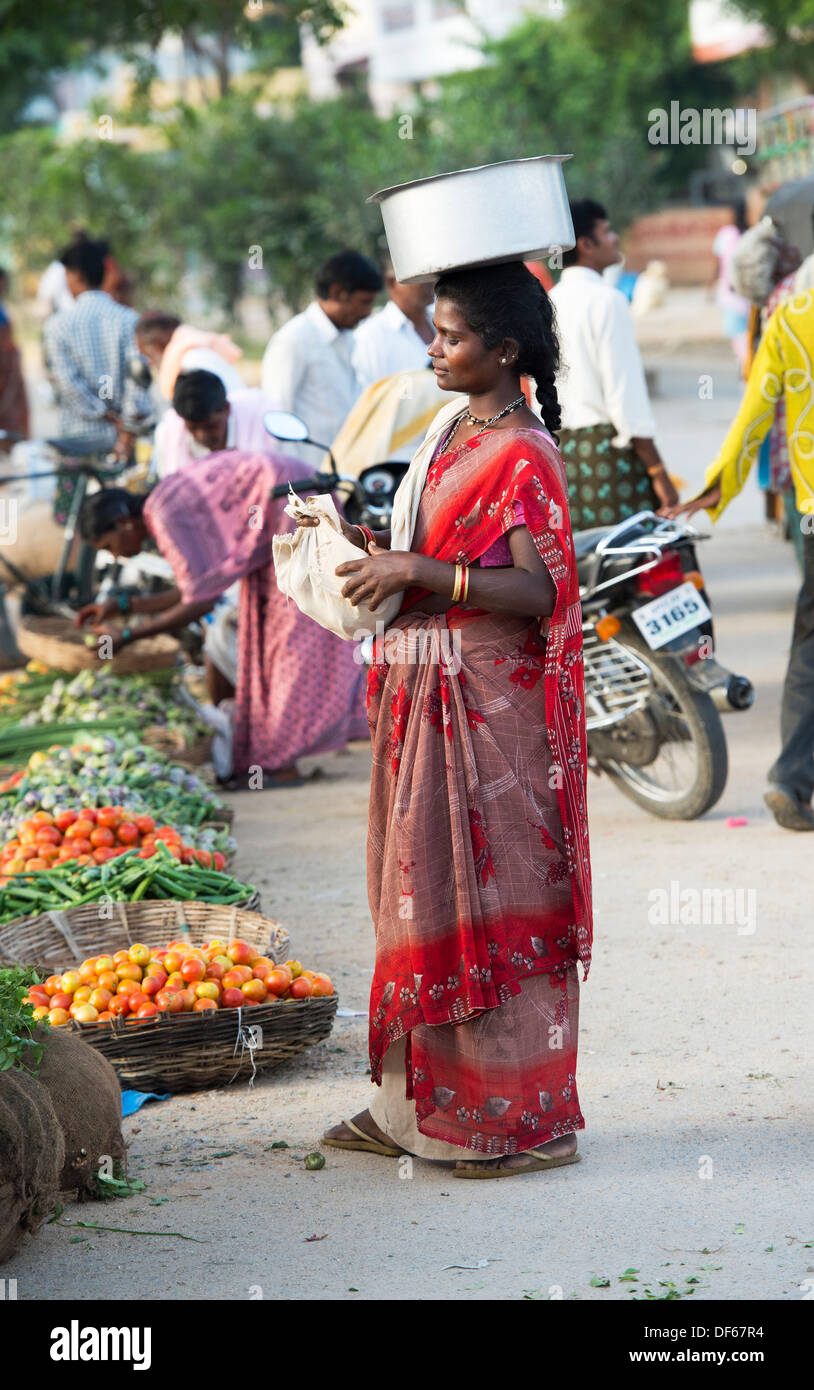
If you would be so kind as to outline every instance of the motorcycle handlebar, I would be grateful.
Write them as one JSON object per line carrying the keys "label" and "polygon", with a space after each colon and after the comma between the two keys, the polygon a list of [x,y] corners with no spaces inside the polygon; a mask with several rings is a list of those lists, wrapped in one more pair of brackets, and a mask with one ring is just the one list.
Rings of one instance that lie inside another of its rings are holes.
{"label": "motorcycle handlebar", "polygon": [[332,493],[340,483],[351,485],[355,491],[361,492],[357,479],[334,473],[320,473],[309,478],[282,483],[273,488],[271,494],[272,500],[287,498],[291,489],[298,495],[322,495]]}

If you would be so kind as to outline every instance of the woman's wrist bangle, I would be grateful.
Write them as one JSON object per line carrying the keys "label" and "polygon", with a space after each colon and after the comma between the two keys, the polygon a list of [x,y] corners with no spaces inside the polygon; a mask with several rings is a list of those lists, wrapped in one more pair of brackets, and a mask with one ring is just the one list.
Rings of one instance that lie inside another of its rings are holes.
{"label": "woman's wrist bangle", "polygon": [[122,593],[116,594],[116,600],[121,613],[124,615],[130,611],[131,600],[129,595]]}
{"label": "woman's wrist bangle", "polygon": [[371,544],[375,544],[375,536],[371,529],[361,525],[357,524],[356,528],[361,534],[363,538],[363,548],[367,554]]}
{"label": "woman's wrist bangle", "polygon": [[463,569],[463,577],[462,588],[460,598],[460,602],[464,604],[468,601],[468,595],[470,572],[469,567],[465,566]]}
{"label": "woman's wrist bangle", "polygon": [[452,596],[452,602],[457,604],[460,600],[464,574],[464,568],[461,564],[456,564],[455,569],[455,579]]}
{"label": "woman's wrist bangle", "polygon": [[122,630],[121,635],[121,641],[124,643],[129,643],[132,639],[132,628],[127,624]]}

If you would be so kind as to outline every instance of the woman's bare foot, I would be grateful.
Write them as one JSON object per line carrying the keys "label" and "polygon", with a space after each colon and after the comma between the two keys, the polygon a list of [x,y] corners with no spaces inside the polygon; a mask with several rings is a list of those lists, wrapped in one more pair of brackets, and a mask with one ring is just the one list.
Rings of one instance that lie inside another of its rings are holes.
{"label": "woman's bare foot", "polygon": [[[378,1127],[367,1109],[352,1117],[353,1123],[371,1139],[392,1148],[400,1147]],[[323,1138],[330,1139],[343,1143],[358,1140],[358,1136],[343,1122],[325,1131]]]}
{"label": "woman's bare foot", "polygon": [[535,1157],[563,1158],[570,1157],[577,1152],[577,1135],[572,1133],[550,1141],[526,1153],[502,1156],[494,1160],[460,1161],[455,1164],[455,1169],[475,1169],[494,1168],[515,1169],[522,1171],[533,1166]]}

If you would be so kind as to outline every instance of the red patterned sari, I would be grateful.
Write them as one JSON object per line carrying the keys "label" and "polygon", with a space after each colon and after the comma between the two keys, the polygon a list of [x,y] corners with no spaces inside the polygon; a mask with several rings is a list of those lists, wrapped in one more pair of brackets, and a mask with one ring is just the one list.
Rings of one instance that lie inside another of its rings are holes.
{"label": "red patterned sari", "polygon": [[473,563],[516,523],[514,503],[521,503],[526,524],[556,586],[556,605],[550,620],[502,616],[458,605],[439,615],[422,612],[423,590],[407,592],[401,612],[379,641],[368,682],[368,716],[374,740],[368,854],[369,897],[376,930],[376,965],[371,995],[370,1044],[372,1079],[380,1082],[383,1058],[390,1044],[406,1035],[406,1097],[414,1099],[419,1132],[480,1153],[497,1155],[521,1151],[583,1127],[575,1083],[578,992],[576,961],[590,962],[591,920],[580,606],[563,467],[553,443],[541,430],[488,432],[436,457],[428,472],[411,548],[445,561]]}

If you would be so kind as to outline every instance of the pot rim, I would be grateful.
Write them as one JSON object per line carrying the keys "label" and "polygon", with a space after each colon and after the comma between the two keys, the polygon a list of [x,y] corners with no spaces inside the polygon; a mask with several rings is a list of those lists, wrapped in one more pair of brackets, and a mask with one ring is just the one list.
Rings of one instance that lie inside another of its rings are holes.
{"label": "pot rim", "polygon": [[454,178],[461,174],[481,172],[501,167],[518,165],[530,163],[557,162],[561,164],[572,158],[573,154],[561,154],[524,157],[456,170],[433,175],[384,188],[369,196],[364,202],[369,203],[379,203],[392,194],[433,182]]}

